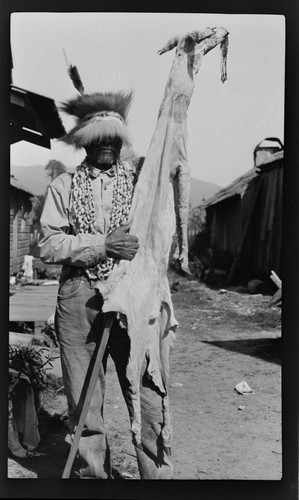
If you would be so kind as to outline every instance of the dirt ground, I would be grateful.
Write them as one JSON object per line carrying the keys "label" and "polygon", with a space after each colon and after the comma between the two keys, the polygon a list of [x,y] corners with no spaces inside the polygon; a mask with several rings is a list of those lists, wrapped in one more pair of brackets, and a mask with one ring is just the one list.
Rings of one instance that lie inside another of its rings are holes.
{"label": "dirt ground", "polygon": [[[178,290],[172,295],[177,319],[180,325],[171,354],[171,372],[170,389],[174,434],[172,454],[175,467],[175,479],[197,479],[201,480],[218,479],[280,480],[282,467],[281,426],[281,308],[269,306],[270,296],[258,294],[253,296],[240,287],[212,288],[197,280],[174,277],[179,281]],[[67,430],[66,399],[62,390],[57,390],[63,383],[59,379],[56,388],[43,394],[41,408],[38,414],[41,441],[37,449],[38,456],[22,459],[9,455],[8,478],[60,478],[68,455],[69,446],[65,441]],[[130,438],[129,420],[118,384],[113,363],[108,362],[105,416],[111,450],[114,479],[139,479],[135,453]],[[236,392],[235,386],[245,380],[253,392],[244,396]],[[71,477],[75,477],[75,463]]]}

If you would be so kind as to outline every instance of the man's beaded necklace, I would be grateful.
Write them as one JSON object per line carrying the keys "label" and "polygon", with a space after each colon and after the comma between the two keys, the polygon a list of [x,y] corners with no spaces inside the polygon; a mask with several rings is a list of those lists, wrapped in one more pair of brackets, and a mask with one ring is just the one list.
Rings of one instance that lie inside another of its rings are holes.
{"label": "man's beaded necklace", "polygon": [[[97,234],[96,226],[94,198],[90,175],[90,169],[88,164],[85,159],[81,165],[77,168],[73,176],[70,201],[70,208],[77,233],[86,233]],[[134,175],[134,168],[129,168],[119,158],[114,166],[115,177],[112,201],[112,208],[108,233],[120,226],[124,225],[127,223],[133,195]],[[108,257],[106,260],[98,264],[92,271],[87,268],[85,270],[86,274],[90,279],[103,281],[107,279],[112,270],[115,263],[115,259]]]}

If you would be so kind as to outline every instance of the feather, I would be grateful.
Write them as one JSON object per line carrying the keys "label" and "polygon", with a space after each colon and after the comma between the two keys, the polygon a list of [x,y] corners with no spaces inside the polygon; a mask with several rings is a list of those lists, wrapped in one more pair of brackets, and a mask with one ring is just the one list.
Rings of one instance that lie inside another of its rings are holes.
{"label": "feather", "polygon": [[84,87],[78,71],[77,67],[72,65],[69,65],[68,68],[68,73],[72,81],[74,86],[76,89],[81,95],[84,94]]}
{"label": "feather", "polygon": [[63,52],[65,60],[67,66],[67,70],[70,77],[76,90],[81,94],[84,94],[84,87],[80,76],[77,67],[71,64],[68,59],[65,49],[63,47]]}

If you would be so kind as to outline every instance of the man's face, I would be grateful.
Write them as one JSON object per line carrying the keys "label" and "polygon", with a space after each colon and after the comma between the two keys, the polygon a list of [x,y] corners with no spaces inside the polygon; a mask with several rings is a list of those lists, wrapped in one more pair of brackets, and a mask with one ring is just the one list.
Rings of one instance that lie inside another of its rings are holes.
{"label": "man's face", "polygon": [[121,139],[117,138],[107,138],[98,143],[93,143],[85,148],[89,160],[94,166],[98,166],[102,168],[108,168],[115,162],[119,155],[122,147],[122,143]]}

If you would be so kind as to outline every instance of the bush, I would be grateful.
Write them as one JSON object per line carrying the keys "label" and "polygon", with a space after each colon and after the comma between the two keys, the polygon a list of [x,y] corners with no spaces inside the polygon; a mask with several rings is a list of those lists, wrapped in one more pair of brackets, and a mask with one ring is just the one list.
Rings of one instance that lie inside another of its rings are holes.
{"label": "bush", "polygon": [[49,380],[45,367],[48,365],[52,366],[49,356],[43,356],[42,354],[45,349],[41,349],[37,350],[33,348],[18,345],[16,346],[9,346],[9,367],[27,376],[31,383],[34,391],[38,392],[44,389],[48,386]]}

